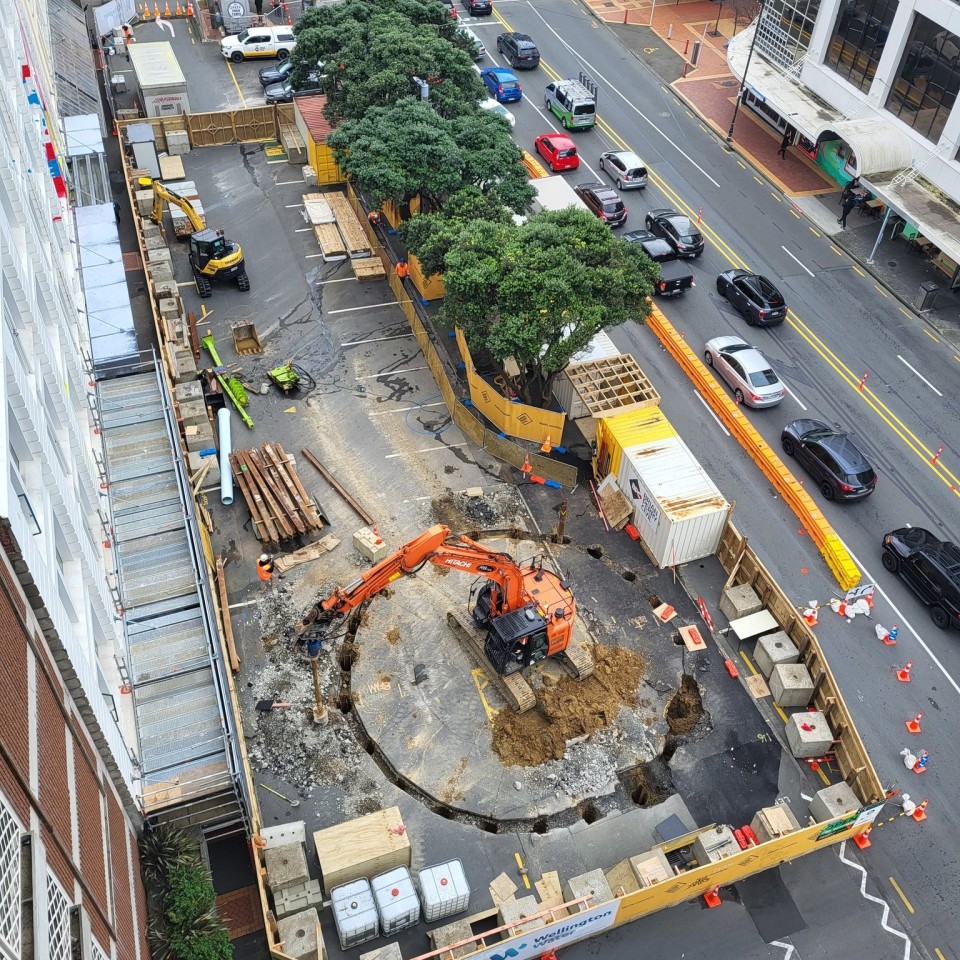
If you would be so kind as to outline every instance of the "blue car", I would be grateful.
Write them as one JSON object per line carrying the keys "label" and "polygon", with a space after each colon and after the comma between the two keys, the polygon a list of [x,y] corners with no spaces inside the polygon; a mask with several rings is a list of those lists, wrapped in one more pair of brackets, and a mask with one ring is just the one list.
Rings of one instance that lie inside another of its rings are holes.
{"label": "blue car", "polygon": [[522,100],[522,89],[515,75],[508,69],[497,67],[483,69],[480,73],[481,78],[493,98],[502,103]]}

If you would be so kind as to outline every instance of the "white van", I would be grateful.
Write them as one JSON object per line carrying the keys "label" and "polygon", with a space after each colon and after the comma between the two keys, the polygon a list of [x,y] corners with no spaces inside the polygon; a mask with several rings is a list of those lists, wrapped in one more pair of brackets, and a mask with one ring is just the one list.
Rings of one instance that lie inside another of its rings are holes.
{"label": "white van", "polygon": [[246,59],[275,57],[281,60],[286,59],[295,46],[295,39],[292,26],[260,26],[247,29],[238,34],[225,37],[220,42],[221,53],[226,58],[236,63],[241,62]]}

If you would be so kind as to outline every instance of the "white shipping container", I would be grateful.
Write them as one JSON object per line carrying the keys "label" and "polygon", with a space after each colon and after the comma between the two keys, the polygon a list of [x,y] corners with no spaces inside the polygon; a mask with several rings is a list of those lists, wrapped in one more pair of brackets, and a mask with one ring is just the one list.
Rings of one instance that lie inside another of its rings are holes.
{"label": "white shipping container", "polygon": [[422,869],[418,873],[418,878],[425,922],[433,922],[463,912],[468,908],[471,891],[460,860],[456,859],[444,863]]}
{"label": "white shipping container", "polygon": [[402,930],[417,924],[420,918],[420,903],[408,867],[398,867],[372,878],[371,884],[380,919],[381,928],[384,936],[390,936]]}
{"label": "white shipping container", "polygon": [[727,519],[729,504],[679,436],[674,435],[623,450],[617,475],[617,485],[634,508],[632,521],[658,566],[663,568],[714,555]]}
{"label": "white shipping container", "polygon": [[556,175],[543,178],[533,178],[529,182],[536,192],[532,206],[535,213],[544,210],[560,210],[572,207],[584,210],[589,210],[570,185],[562,176]]}
{"label": "white shipping container", "polygon": [[365,877],[334,888],[331,892],[331,907],[341,947],[346,950],[373,939],[379,936],[379,924],[378,915],[370,883]]}
{"label": "white shipping container", "polygon": [[134,43],[126,47],[141,100],[141,106],[147,116],[166,116],[177,113],[189,113],[186,81],[169,40],[158,42]]}
{"label": "white shipping container", "polygon": [[587,362],[620,356],[621,352],[606,332],[601,330],[581,351],[573,356],[565,369],[555,378],[552,388],[553,397],[569,419],[573,420],[588,416],[590,412],[581,401],[568,376],[567,371],[576,366]]}

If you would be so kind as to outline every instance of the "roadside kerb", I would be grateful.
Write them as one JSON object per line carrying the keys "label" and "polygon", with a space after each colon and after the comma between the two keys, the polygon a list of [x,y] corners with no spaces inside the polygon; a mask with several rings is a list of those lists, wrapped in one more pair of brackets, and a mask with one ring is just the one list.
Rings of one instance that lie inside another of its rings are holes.
{"label": "roadside kerb", "polygon": [[860,582],[861,573],[839,538],[812,499],[713,377],[708,373],[707,368],[654,303],[647,322],[662,344],[675,359],[704,398],[790,507],[817,546],[842,589],[849,590]]}

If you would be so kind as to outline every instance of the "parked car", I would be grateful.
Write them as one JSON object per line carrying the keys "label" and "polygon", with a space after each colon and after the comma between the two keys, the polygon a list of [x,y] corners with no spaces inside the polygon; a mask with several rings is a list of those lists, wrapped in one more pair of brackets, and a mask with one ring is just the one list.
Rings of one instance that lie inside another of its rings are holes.
{"label": "parked car", "polygon": [[761,352],[737,336],[722,336],[709,340],[705,345],[704,359],[707,365],[713,367],[733,390],[737,402],[755,408],[763,408],[773,406],[781,402],[786,392],[784,385]]}
{"label": "parked car", "polygon": [[960,548],[951,542],[941,540],[928,530],[918,527],[905,527],[893,531],[884,536],[882,543],[882,561],[885,569],[900,576],[930,609],[931,617],[937,627],[947,629],[951,626],[960,627]]}
{"label": "parked car", "polygon": [[703,237],[689,218],[669,207],[650,211],[645,218],[647,229],[667,240],[681,258],[696,258],[702,254],[705,246]]}
{"label": "parked car", "polygon": [[509,102],[522,100],[522,89],[515,75],[509,69],[498,67],[491,67],[480,71],[481,78],[491,95],[500,102]]}
{"label": "parked car", "polygon": [[781,440],[784,453],[797,459],[817,482],[824,497],[829,500],[858,500],[873,494],[877,481],[876,473],[864,454],[848,434],[836,430],[820,420],[804,418],[789,422],[782,431]]}
{"label": "parked car", "polygon": [[493,8],[491,0],[462,0],[463,5],[467,10],[471,16],[487,16],[492,14]]}
{"label": "parked car", "polygon": [[717,291],[728,299],[733,306],[742,314],[749,326],[769,326],[781,323],[785,320],[787,311],[785,300],[776,287],[766,277],[741,270],[729,270],[720,274],[717,279]]}
{"label": "parked car", "polygon": [[494,99],[490,98],[480,102],[480,107],[493,113],[503,118],[509,124],[511,128],[515,127],[516,121],[516,117],[511,111]]}
{"label": "parked car", "polygon": [[535,140],[535,149],[547,163],[551,171],[558,172],[577,169],[579,165],[579,157],[576,147],[573,142],[566,134],[540,134]]}
{"label": "parked car", "polygon": [[291,103],[295,97],[316,95],[323,92],[323,84],[321,74],[310,74],[300,85],[295,88],[290,77],[279,83],[266,87],[264,91],[266,103]]}
{"label": "parked car", "polygon": [[530,36],[526,34],[517,32],[508,32],[498,35],[497,40],[497,50],[514,69],[534,69],[540,64],[540,51]]}
{"label": "parked car", "polygon": [[454,4],[454,0],[441,0],[442,5],[448,10],[451,18],[453,19],[457,19],[458,15],[456,7]]}
{"label": "parked car", "polygon": [[615,183],[618,189],[643,189],[647,186],[648,178],[648,172],[640,157],[631,151],[608,151],[601,154],[599,161],[600,170],[606,172]]}
{"label": "parked car", "polygon": [[282,82],[289,77],[293,69],[293,63],[289,58],[285,58],[276,65],[261,68],[258,75],[261,85],[265,87]]}
{"label": "parked car", "polygon": [[628,233],[622,236],[627,242],[640,244],[649,258],[659,265],[661,275],[654,288],[655,296],[670,296],[681,295],[696,284],[693,273],[683,260],[679,259],[672,246],[665,240],[644,229]]}
{"label": "parked car", "polygon": [[237,63],[250,58],[260,58],[275,57],[282,60],[288,57],[296,44],[292,26],[260,26],[247,29],[238,34],[225,37],[220,42],[221,55]]}
{"label": "parked car", "polygon": [[485,58],[486,54],[485,47],[477,34],[467,26],[463,25],[458,27],[458,32],[468,41],[469,51],[475,61],[479,61]]}
{"label": "parked car", "polygon": [[574,190],[588,209],[612,228],[623,226],[627,219],[627,211],[625,206],[616,191],[600,182],[585,182],[575,186]]}

